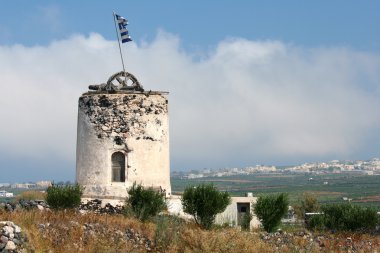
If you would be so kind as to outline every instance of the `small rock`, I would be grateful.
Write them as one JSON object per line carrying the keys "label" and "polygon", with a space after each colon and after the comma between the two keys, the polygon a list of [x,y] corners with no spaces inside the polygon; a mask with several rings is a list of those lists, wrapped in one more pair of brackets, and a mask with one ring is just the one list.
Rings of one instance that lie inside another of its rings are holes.
{"label": "small rock", "polygon": [[3,232],[5,236],[10,236],[8,235],[13,234],[14,230],[14,228],[10,226],[6,225],[8,226],[4,226],[3,228]]}
{"label": "small rock", "polygon": [[5,244],[9,241],[8,237],[7,237],[3,235],[0,237],[0,243],[5,243]]}
{"label": "small rock", "polygon": [[4,249],[7,250],[15,250],[16,248],[16,246],[14,242],[12,241],[8,241]]}
{"label": "small rock", "polygon": [[42,205],[38,204],[37,203],[37,208],[41,211],[45,210],[44,209],[44,207]]}
{"label": "small rock", "polygon": [[22,206],[21,204],[16,204],[14,210],[15,211],[21,211],[23,207]]}
{"label": "small rock", "polygon": [[15,225],[14,226],[14,233],[21,233],[21,228],[19,226]]}

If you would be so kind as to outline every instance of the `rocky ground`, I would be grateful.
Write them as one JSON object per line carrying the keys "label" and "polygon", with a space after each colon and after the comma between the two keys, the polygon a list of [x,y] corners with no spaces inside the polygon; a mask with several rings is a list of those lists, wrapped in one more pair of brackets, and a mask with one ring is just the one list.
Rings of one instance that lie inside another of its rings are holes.
{"label": "rocky ground", "polygon": [[290,233],[286,232],[266,233],[259,233],[260,238],[264,241],[276,247],[276,251],[281,252],[281,249],[289,246],[295,250],[295,252],[311,252],[315,250],[323,252],[379,252],[380,248],[380,239],[379,235],[374,234],[370,236],[363,234],[346,233],[336,234],[316,232],[313,233],[305,230],[302,230]]}
{"label": "rocky ground", "polygon": [[132,228],[122,229],[112,226],[104,226],[104,224],[96,223],[85,223],[82,225],[75,221],[72,221],[68,224],[62,224],[58,223],[52,224],[51,223],[39,224],[38,226],[40,233],[44,235],[48,238],[56,238],[54,244],[64,244],[65,237],[58,236],[64,234],[68,231],[77,229],[83,232],[79,242],[73,243],[74,249],[82,251],[83,249],[82,245],[84,245],[86,241],[90,241],[97,240],[100,238],[107,238],[112,241],[116,248],[123,244],[127,244],[132,245],[133,248],[138,249],[145,249],[146,252],[151,252],[153,247],[154,247],[154,243],[146,236]]}

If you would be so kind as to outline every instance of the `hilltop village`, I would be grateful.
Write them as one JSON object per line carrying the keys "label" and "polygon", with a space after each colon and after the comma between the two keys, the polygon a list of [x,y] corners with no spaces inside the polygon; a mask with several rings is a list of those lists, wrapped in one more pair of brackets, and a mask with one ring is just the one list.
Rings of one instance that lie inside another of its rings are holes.
{"label": "hilltop village", "polygon": [[244,175],[260,173],[266,174],[270,173],[277,174],[283,174],[308,173],[310,174],[353,173],[368,175],[375,175],[380,174],[380,158],[374,158],[367,161],[360,160],[356,161],[343,161],[335,160],[328,162],[305,163],[301,165],[291,166],[275,166],[259,165],[240,168],[207,169],[199,170],[193,170],[189,172],[177,172],[175,171],[171,173],[171,177],[179,177],[184,179],[186,178],[191,179],[207,177],[220,177],[238,175]]}

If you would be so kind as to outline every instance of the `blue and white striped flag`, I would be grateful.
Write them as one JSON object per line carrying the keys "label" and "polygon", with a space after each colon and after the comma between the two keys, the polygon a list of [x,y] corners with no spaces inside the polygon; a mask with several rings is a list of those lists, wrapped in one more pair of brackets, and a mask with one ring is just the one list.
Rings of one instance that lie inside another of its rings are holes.
{"label": "blue and white striped flag", "polygon": [[129,36],[128,31],[126,28],[126,27],[128,24],[128,20],[127,20],[123,17],[116,14],[115,14],[118,24],[118,25],[120,32],[121,39],[122,43],[123,43],[127,42],[132,41],[131,37]]}

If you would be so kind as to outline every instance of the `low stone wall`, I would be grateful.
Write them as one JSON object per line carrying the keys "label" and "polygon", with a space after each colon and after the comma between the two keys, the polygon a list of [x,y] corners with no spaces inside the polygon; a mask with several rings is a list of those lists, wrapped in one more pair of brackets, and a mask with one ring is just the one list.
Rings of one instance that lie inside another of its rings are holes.
{"label": "low stone wall", "polygon": [[14,224],[13,222],[9,221],[0,221],[0,252],[27,252],[24,246],[26,245],[27,239],[26,235],[23,234],[20,227]]}
{"label": "low stone wall", "polygon": [[23,209],[38,209],[40,210],[49,209],[49,207],[47,203],[43,200],[20,200],[17,202],[10,202],[0,203],[0,210],[11,211],[15,211]]}
{"label": "low stone wall", "polygon": [[[104,214],[121,214],[123,210],[123,205],[113,205],[110,203],[102,203],[102,200],[96,199],[82,202],[76,210],[82,213],[90,212]],[[15,211],[37,209],[42,211],[44,210],[49,211],[50,209],[49,205],[43,200],[20,200],[19,202],[13,203],[12,202],[6,203],[0,203],[0,210],[8,211],[11,212]]]}

